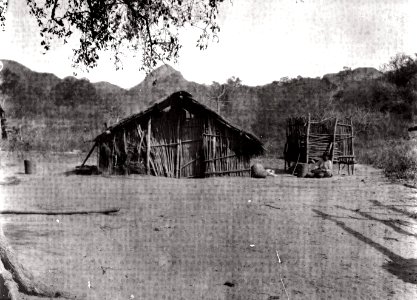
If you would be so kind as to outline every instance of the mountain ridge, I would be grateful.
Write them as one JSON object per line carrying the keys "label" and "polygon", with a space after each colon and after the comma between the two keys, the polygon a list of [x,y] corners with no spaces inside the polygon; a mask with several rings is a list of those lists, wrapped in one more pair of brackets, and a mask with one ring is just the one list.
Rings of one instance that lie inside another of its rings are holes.
{"label": "mountain ridge", "polygon": [[[34,71],[20,63],[12,60],[0,59],[4,66],[3,70],[8,69],[18,75],[29,79],[33,79],[33,76],[40,78],[51,78],[48,80],[54,83],[70,78],[76,80],[86,80],[96,87],[97,90],[106,93],[118,91],[119,92],[126,92],[131,95],[142,92],[145,89],[150,89],[158,85],[158,81],[169,80],[171,85],[177,84],[177,90],[185,88],[191,83],[192,85],[209,86],[209,85],[197,83],[193,81],[189,81],[185,79],[181,72],[177,70],[168,64],[165,64],[155,69],[140,82],[134,86],[126,89],[108,81],[104,81],[92,82],[86,78],[79,79],[70,75],[62,79],[52,73]],[[332,83],[339,83],[344,80],[359,81],[366,79],[376,79],[382,77],[383,73],[372,67],[360,67],[350,70],[342,70],[336,73],[328,73],[319,78],[322,79],[328,80]],[[259,88],[278,81],[271,81],[271,83],[261,84],[263,85],[248,86],[252,88]],[[314,79],[316,78],[302,77],[304,79]],[[32,76],[28,76],[27,74],[32,74]]]}

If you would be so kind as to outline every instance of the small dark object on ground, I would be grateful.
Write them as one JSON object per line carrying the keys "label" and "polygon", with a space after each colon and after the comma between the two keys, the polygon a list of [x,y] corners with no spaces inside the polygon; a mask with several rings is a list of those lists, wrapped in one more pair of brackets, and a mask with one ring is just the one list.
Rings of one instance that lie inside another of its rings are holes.
{"label": "small dark object on ground", "polygon": [[398,242],[399,240],[397,238],[385,237],[383,238],[386,240],[393,240]]}
{"label": "small dark object on ground", "polygon": [[329,178],[333,177],[333,175],[329,173],[325,172],[321,172],[320,171],[316,172],[310,172],[306,174],[305,178]]}
{"label": "small dark object on ground", "polygon": [[266,178],[268,174],[267,173],[267,172],[263,166],[263,165],[259,163],[255,163],[251,168],[251,177],[256,178]]}
{"label": "small dark object on ground", "polygon": [[236,285],[234,283],[227,281],[223,284],[226,286],[230,287],[234,287]]}
{"label": "small dark object on ground", "polygon": [[83,166],[76,166],[75,173],[75,174],[80,175],[95,175],[99,174],[97,166],[91,165],[85,165]]}
{"label": "small dark object on ground", "polygon": [[262,204],[265,206],[276,209],[281,209],[281,208],[271,205],[267,204]]}
{"label": "small dark object on ground", "polygon": [[296,168],[295,174],[296,172],[297,177],[303,178],[304,176],[305,178],[308,173],[308,171],[309,165],[305,163],[299,163]]}
{"label": "small dark object on ground", "polygon": [[36,172],[36,163],[32,161],[28,160],[24,160],[24,166],[25,174],[35,174]]}

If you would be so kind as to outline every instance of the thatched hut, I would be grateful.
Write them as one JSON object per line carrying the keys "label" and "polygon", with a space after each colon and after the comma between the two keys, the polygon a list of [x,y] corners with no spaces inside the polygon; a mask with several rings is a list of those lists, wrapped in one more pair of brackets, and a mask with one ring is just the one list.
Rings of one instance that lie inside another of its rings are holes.
{"label": "thatched hut", "polygon": [[341,165],[348,165],[348,171],[354,173],[355,156],[354,149],[354,139],[353,124],[351,118],[338,119],[336,118],[330,118],[319,120],[309,117],[292,117],[287,119],[286,136],[287,139],[284,152],[285,168],[292,163],[310,163],[321,158],[324,152],[328,153],[333,163],[339,163],[339,170]]}
{"label": "thatched hut", "polygon": [[131,116],[110,127],[104,132],[95,138],[95,144],[84,162],[96,147],[99,171],[110,174],[145,173],[160,176],[182,178],[220,176],[250,176],[250,158],[263,153],[264,149],[259,139],[253,135],[233,125],[215,112],[193,99],[189,93],[182,91],[173,94],[164,100],[155,104],[146,110]]}

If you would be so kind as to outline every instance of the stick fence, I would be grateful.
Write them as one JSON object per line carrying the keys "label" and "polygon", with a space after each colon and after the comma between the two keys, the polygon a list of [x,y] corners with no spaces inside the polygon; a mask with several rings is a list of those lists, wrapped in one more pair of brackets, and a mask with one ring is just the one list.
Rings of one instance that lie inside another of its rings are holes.
{"label": "stick fence", "polygon": [[286,144],[284,156],[287,165],[298,160],[303,163],[310,163],[321,158],[324,152],[329,153],[332,161],[336,162],[349,160],[353,165],[354,157],[354,147],[353,143],[354,139],[353,124],[351,118],[340,119],[334,118],[330,118],[320,121],[311,119],[309,115],[307,118],[303,117],[294,117],[287,119],[286,136]]}

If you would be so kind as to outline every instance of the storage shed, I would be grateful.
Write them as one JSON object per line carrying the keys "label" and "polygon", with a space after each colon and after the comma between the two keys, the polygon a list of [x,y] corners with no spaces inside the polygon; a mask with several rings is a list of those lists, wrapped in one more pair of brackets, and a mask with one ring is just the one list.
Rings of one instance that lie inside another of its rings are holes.
{"label": "storage shed", "polygon": [[348,118],[338,119],[339,118],[313,119],[310,116],[306,117],[292,117],[287,119],[286,136],[286,141],[284,153],[285,163],[285,169],[292,163],[311,163],[321,158],[324,152],[329,153],[332,162],[339,164],[339,170],[341,165],[347,165],[349,173],[354,173],[355,156],[354,147],[354,136],[352,119]]}
{"label": "storage shed", "polygon": [[173,94],[144,111],[131,116],[110,127],[104,132],[96,137],[94,146],[83,163],[84,164],[93,151],[97,148],[97,165],[100,172],[111,174],[145,173],[157,176],[184,178],[219,176],[250,176],[250,158],[264,152],[263,145],[257,137],[233,125],[209,108],[193,99],[189,93],[182,91]]}

